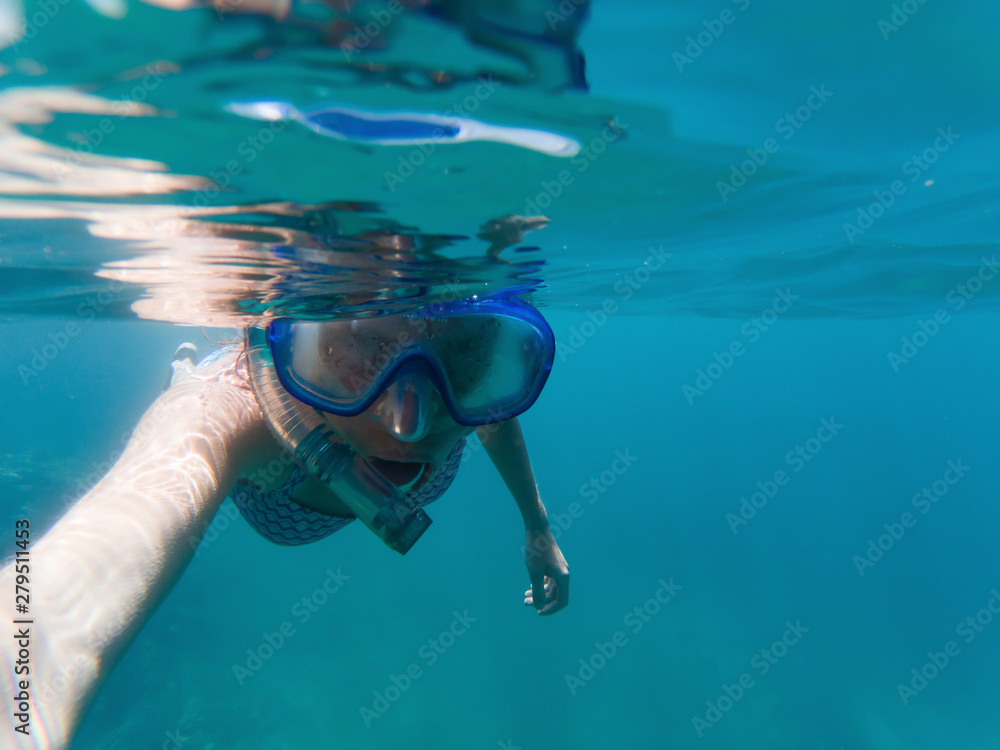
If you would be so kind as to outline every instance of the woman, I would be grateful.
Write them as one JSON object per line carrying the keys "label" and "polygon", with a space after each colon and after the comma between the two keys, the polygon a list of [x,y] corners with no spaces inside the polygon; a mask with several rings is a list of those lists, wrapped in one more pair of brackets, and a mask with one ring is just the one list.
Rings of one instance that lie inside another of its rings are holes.
{"label": "woman", "polygon": [[[554,349],[551,331],[536,310],[518,301],[473,299],[447,305],[438,303],[416,313],[342,321],[273,320],[265,329],[249,329],[245,345],[221,350],[166,390],[141,419],[123,455],[114,468],[43,537],[29,546],[30,611],[15,615],[9,595],[0,600],[10,620],[28,617],[32,650],[29,685],[32,738],[27,747],[66,747],[89,700],[139,629],[176,582],[194,552],[190,537],[200,537],[231,488],[242,513],[262,534],[281,543],[301,543],[323,537],[358,517],[393,549],[405,553],[430,522],[422,508],[447,488],[465,437],[475,429],[521,511],[526,531],[525,557],[531,583],[523,601],[548,616],[568,603],[568,567],[549,529],[516,417],[536,400],[547,377]],[[3,643],[4,687],[18,711],[17,647]],[[258,478],[275,460],[290,467],[269,486]],[[13,590],[14,565],[0,571],[0,587]],[[39,699],[37,686],[54,684],[60,688]]]}

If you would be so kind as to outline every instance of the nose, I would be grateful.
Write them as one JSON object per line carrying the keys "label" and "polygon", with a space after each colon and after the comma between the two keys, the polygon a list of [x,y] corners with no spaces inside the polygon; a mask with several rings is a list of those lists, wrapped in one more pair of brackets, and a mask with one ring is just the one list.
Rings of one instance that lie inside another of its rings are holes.
{"label": "nose", "polygon": [[394,437],[405,442],[417,442],[429,434],[431,401],[433,397],[433,386],[425,376],[418,373],[404,376],[394,381],[381,397],[378,414],[387,431]]}

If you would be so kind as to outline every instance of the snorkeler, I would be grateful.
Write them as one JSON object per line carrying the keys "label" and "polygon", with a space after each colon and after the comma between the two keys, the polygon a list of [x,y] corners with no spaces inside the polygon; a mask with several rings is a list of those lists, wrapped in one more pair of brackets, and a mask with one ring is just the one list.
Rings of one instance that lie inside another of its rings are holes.
{"label": "snorkeler", "polygon": [[[510,299],[473,300],[435,305],[413,313],[330,321],[272,320],[266,328],[249,328],[244,345],[220,349],[193,369],[176,360],[171,368],[180,375],[143,416],[118,463],[31,548],[33,640],[38,656],[32,664],[34,685],[52,684],[58,676],[64,689],[31,706],[38,747],[63,748],[70,740],[87,705],[137,632],[176,582],[195,552],[190,538],[200,538],[230,490],[240,510],[257,531],[278,544],[297,544],[318,540],[358,518],[392,548],[404,554],[431,523],[422,507],[447,490],[457,468],[466,436],[475,430],[519,507],[525,526],[525,558],[531,584],[523,602],[547,616],[568,604],[568,566],[550,530],[516,417],[534,403],[545,383],[555,353],[551,329],[534,307]],[[0,646],[6,702],[12,703],[17,655],[11,643]],[[275,459],[289,467],[269,485],[258,477]],[[0,571],[0,586],[12,588],[15,573],[12,564]],[[17,619],[6,596],[0,606],[11,620]]]}
{"label": "snorkeler", "polygon": [[[466,436],[477,427],[486,446],[497,426],[525,411],[540,394],[552,364],[554,344],[550,327],[532,306],[510,300],[477,300],[448,304],[437,303],[413,314],[330,321],[273,320],[267,329],[249,328],[246,347],[247,366],[255,397],[278,444],[296,465],[277,492],[266,492],[263,483],[239,483],[233,497],[244,516],[261,534],[280,544],[295,544],[320,538],[338,529],[345,518],[358,517],[391,547],[404,554],[431,522],[421,508],[444,493],[458,469]],[[511,455],[525,476],[510,476],[518,489],[514,494],[529,527],[537,526],[537,492],[525,494],[523,484],[532,475],[526,455]]]}

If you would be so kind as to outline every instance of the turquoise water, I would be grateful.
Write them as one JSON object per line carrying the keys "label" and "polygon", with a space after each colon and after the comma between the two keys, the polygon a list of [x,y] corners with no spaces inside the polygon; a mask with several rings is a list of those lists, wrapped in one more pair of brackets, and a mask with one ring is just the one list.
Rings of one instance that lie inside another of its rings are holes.
{"label": "turquoise water", "polygon": [[[1000,748],[1000,664],[998,496],[997,299],[997,10],[993,4],[925,2],[892,31],[893,3],[841,3],[832,8],[741,1],[728,4],[597,4],[579,35],[590,91],[560,89],[556,64],[534,84],[508,55],[469,43],[457,28],[420,15],[393,20],[386,49],[366,51],[366,71],[303,34],[293,39],[210,11],[176,14],[136,4],[117,22],[71,2],[18,51],[0,51],[2,97],[19,87],[79,85],[111,102],[130,97],[137,80],[120,72],[166,59],[178,67],[147,95],[160,114],[119,120],[97,149],[102,155],[156,161],[176,183],[115,192],[108,167],[24,186],[31,165],[0,160],[0,307],[2,527],[27,514],[42,528],[93,482],[162,387],[168,356],[182,339],[212,347],[191,324],[228,328],[263,310],[325,313],[412,304],[443,289],[529,285],[562,344],[546,391],[522,421],[540,490],[571,568],[571,606],[543,620],[519,603],[526,584],[519,514],[483,452],[471,446],[453,488],[429,509],[435,525],[404,559],[385,550],[359,525],[312,546],[291,550],[267,544],[224,507],[183,579],[140,634],[94,702],[73,748],[612,748]],[[272,99],[398,111],[445,111],[465,99],[490,71],[504,82],[475,111],[481,121],[562,133],[586,145],[615,136],[587,165],[500,143],[442,144],[394,190],[386,177],[413,148],[339,141],[289,123],[250,162],[239,146],[266,126],[222,111],[232,101]],[[0,100],[0,154],[25,153],[12,131],[73,152],[102,117],[62,111],[38,122]],[[537,206],[550,222],[489,259],[490,222]],[[399,260],[356,240],[401,235],[427,252]],[[217,196],[192,179],[223,172],[232,158],[241,169]],[[333,573],[343,584],[312,612],[302,607]],[[565,168],[572,178],[546,207],[538,201]],[[77,326],[52,358],[42,351],[70,322]],[[696,58],[685,51],[702,31],[713,37]],[[213,227],[184,211],[205,204]]]}

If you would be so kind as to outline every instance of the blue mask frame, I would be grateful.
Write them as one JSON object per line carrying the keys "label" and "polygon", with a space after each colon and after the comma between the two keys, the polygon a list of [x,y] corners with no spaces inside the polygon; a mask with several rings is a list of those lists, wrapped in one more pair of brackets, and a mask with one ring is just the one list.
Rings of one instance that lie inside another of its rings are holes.
{"label": "blue mask frame", "polygon": [[278,379],[286,390],[297,399],[319,410],[345,417],[357,416],[365,411],[398,379],[413,374],[421,374],[435,386],[451,416],[457,423],[467,426],[478,426],[510,419],[526,411],[538,398],[550,373],[555,353],[554,335],[546,320],[534,307],[516,300],[492,299],[482,300],[475,299],[449,303],[436,303],[403,317],[434,319],[460,318],[464,316],[486,316],[520,326],[530,326],[534,331],[533,373],[525,372],[521,388],[492,403],[469,409],[455,393],[446,370],[434,348],[419,339],[409,344],[380,369],[362,393],[349,397],[333,395],[300,376],[292,365],[291,349],[294,338],[295,319],[281,317],[271,322],[266,333]]}

